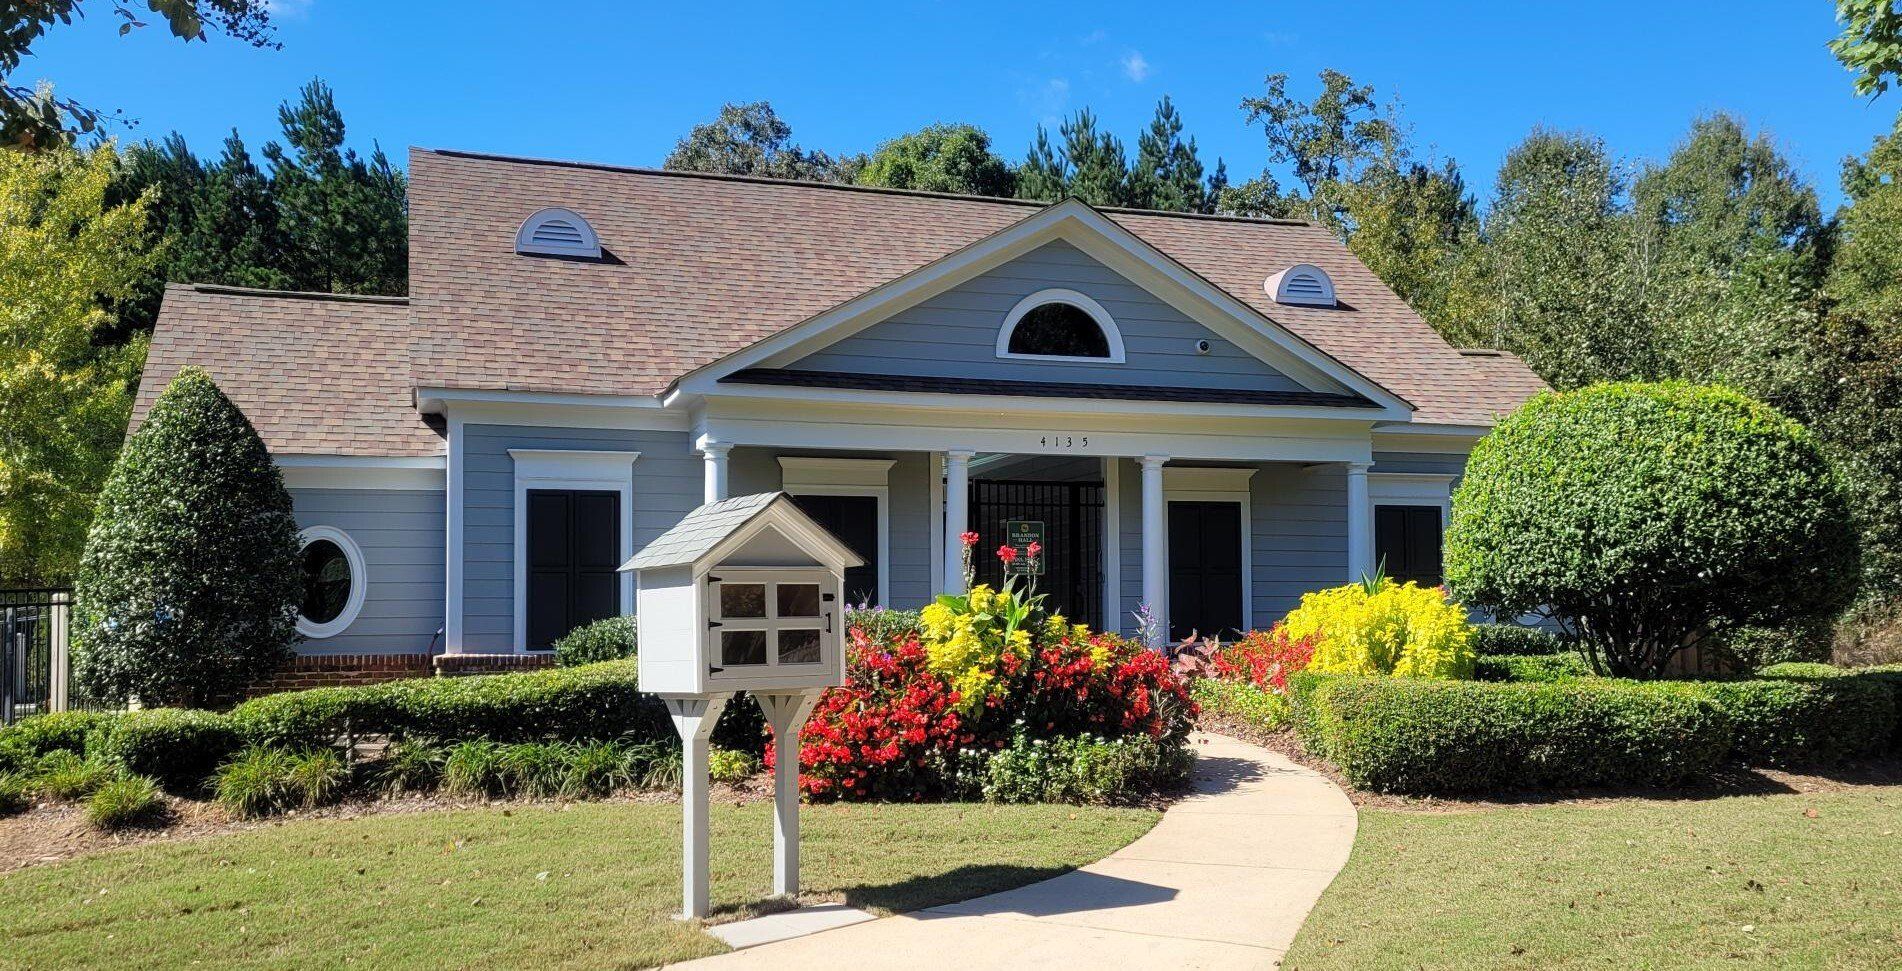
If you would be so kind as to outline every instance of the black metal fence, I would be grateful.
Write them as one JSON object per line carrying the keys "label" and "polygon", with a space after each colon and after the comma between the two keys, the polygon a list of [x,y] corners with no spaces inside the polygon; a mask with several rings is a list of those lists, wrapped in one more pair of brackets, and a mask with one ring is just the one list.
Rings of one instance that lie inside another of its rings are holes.
{"label": "black metal fence", "polygon": [[51,711],[98,707],[78,695],[71,684],[69,654],[72,601],[72,590],[60,588],[31,588],[27,589],[0,589],[0,724],[11,724],[23,717]]}
{"label": "black metal fence", "polygon": [[1005,521],[1028,520],[1045,524],[1046,572],[1038,586],[1049,598],[1049,605],[1074,621],[1101,628],[1104,579],[1102,556],[1102,540],[1105,517],[1105,489],[1101,483],[1006,480],[972,480],[971,485],[971,526],[981,537],[974,558],[976,580],[996,586],[1002,580],[1003,568],[992,552],[1005,542]]}

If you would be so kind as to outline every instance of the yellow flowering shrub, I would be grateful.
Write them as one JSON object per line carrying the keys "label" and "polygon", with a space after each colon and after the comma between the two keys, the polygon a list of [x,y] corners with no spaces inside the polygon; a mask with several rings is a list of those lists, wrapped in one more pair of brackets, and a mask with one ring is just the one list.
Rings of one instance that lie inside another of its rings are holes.
{"label": "yellow flowering shrub", "polygon": [[[967,713],[980,708],[997,689],[1000,671],[1011,670],[1029,657],[1033,638],[1030,622],[1034,606],[1020,593],[1009,588],[999,591],[981,583],[962,596],[942,596],[919,612],[920,641],[930,670],[947,678],[960,697],[956,709]],[[1062,616],[1052,614],[1042,622],[1041,638],[1050,643],[1068,637],[1088,639],[1088,627],[1068,624]]]}
{"label": "yellow flowering shrub", "polygon": [[1424,588],[1411,581],[1401,585],[1385,577],[1367,584],[1351,584],[1303,595],[1300,606],[1283,621],[1292,639],[1312,639],[1316,647],[1308,670],[1326,673],[1432,678],[1471,678],[1473,667],[1472,629],[1463,606],[1449,602],[1439,588]]}

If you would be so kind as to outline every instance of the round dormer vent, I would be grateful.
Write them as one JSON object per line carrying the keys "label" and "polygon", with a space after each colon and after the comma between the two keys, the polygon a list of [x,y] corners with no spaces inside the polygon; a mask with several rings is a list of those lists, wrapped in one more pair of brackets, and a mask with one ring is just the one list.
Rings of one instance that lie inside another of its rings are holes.
{"label": "round dormer vent", "polygon": [[1304,263],[1292,266],[1269,276],[1264,284],[1264,290],[1278,303],[1286,305],[1332,307],[1336,305],[1335,291],[1331,279],[1325,271],[1313,265]]}
{"label": "round dormer vent", "polygon": [[587,220],[574,211],[563,208],[544,208],[532,214],[524,221],[517,234],[516,251],[521,254],[564,256],[600,259],[602,252],[598,237]]}

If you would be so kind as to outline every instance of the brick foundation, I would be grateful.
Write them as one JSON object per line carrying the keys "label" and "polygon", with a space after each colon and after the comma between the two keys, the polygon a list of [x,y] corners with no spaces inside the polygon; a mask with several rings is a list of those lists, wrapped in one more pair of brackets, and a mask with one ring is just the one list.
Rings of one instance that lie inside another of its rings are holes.
{"label": "brick foundation", "polygon": [[298,655],[288,666],[269,678],[255,684],[245,693],[247,697],[313,688],[360,686],[402,679],[518,672],[552,667],[554,659],[551,653],[531,654],[443,654]]}

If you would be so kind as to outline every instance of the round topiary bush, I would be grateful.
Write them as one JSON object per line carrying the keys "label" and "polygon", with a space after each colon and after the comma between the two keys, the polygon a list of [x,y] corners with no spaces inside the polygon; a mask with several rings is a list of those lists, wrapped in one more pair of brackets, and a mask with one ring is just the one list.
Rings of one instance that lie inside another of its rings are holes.
{"label": "round topiary bush", "polygon": [[127,442],[104,487],[79,570],[74,675],[94,696],[119,700],[135,695],[148,705],[200,707],[225,699],[284,664],[297,637],[295,621],[301,594],[298,533],[290,497],[260,437],[242,413],[201,369],[186,367],[158,397],[146,419]]}
{"label": "round topiary bush", "polygon": [[617,616],[596,621],[573,629],[553,643],[556,665],[567,667],[636,657],[638,646],[638,629],[636,617],[628,616]]}
{"label": "round topiary bush", "polygon": [[1857,540],[1849,509],[1833,472],[1805,429],[1759,402],[1728,389],[1679,383],[1619,383],[1539,396],[1506,419],[1475,446],[1455,498],[1445,545],[1446,581],[1462,601],[1502,616],[1544,613],[1576,636],[1601,670],[1624,676],[1656,677],[1677,652],[1697,643],[1717,644],[1745,628],[1787,626],[1830,615],[1849,603],[1857,583]]}

